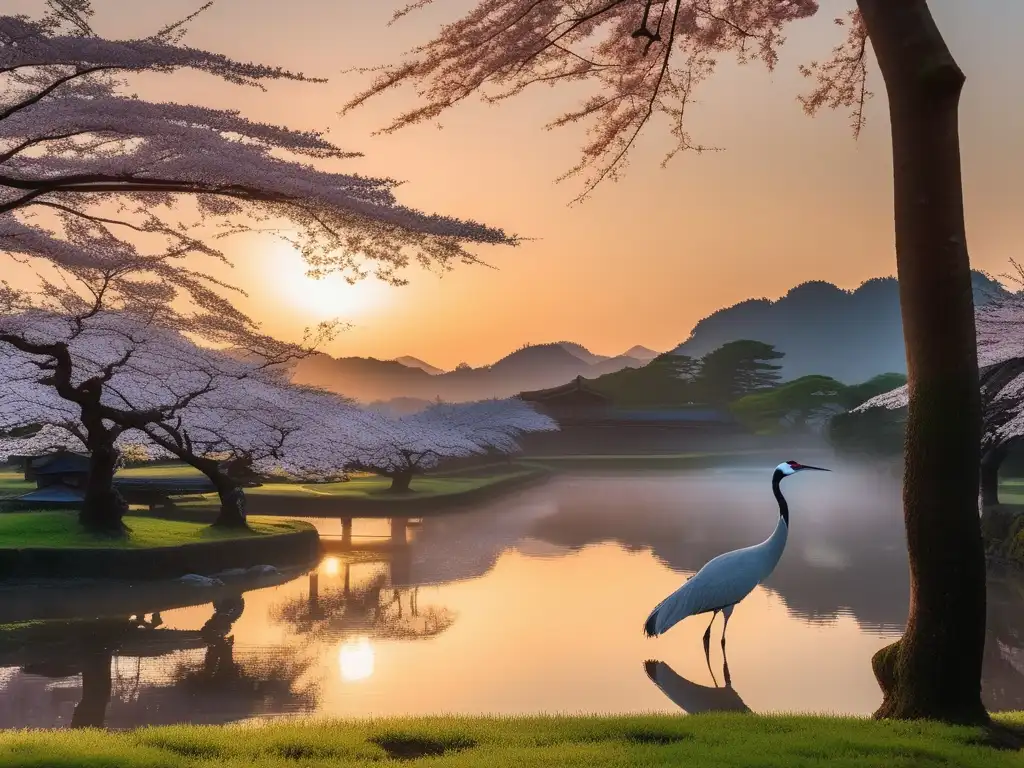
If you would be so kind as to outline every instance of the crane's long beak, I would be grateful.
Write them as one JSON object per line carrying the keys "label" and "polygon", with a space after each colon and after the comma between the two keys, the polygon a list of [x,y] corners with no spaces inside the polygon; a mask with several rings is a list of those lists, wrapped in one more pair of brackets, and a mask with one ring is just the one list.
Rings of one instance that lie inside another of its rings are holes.
{"label": "crane's long beak", "polygon": [[830,469],[819,467],[807,465],[800,465],[800,470],[804,470],[831,471]]}

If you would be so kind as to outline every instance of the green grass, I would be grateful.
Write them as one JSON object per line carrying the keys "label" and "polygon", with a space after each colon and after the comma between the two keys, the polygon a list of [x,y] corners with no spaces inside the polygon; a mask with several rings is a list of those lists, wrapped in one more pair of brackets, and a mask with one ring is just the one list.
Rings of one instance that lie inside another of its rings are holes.
{"label": "green grass", "polygon": [[173,546],[252,536],[288,533],[311,528],[307,522],[263,517],[249,517],[250,531],[211,528],[208,524],[175,521],[144,517],[125,517],[124,522],[132,530],[128,536],[115,539],[86,532],[79,526],[75,512],[39,511],[0,514],[0,548],[107,548],[130,549]]}
{"label": "green grass", "polygon": [[226,768],[309,768],[395,764],[395,759],[422,765],[496,768],[546,766],[600,768],[619,766],[713,766],[753,768],[881,768],[925,768],[932,766],[967,768],[1007,768],[1024,764],[1024,752],[999,751],[980,744],[981,731],[926,723],[882,723],[861,719],[706,714],[693,716],[569,717],[538,717],[518,719],[460,718],[401,719],[368,721],[275,723],[262,726],[195,727],[178,726],[109,733],[93,730],[16,731],[0,733],[0,766],[67,768],[82,766],[133,768],[221,767]]}
{"label": "green grass", "polygon": [[[489,467],[471,467],[464,470],[414,477],[410,493],[389,493],[390,479],[374,475],[354,474],[348,482],[306,484],[286,482],[270,483],[246,490],[247,495],[300,498],[329,496],[344,499],[392,501],[405,498],[424,498],[456,495],[485,488],[496,483],[530,475],[538,471],[538,466],[522,463],[496,465]],[[153,466],[140,466],[118,471],[118,477],[163,479],[202,476],[199,472],[190,466],[181,464],[162,464]],[[35,484],[23,482],[21,472],[0,471],[0,497],[19,495],[35,488]],[[204,494],[182,504],[182,506],[205,506],[216,502],[216,494]]]}
{"label": "green grass", "polygon": [[36,488],[36,484],[24,480],[23,472],[5,468],[0,471],[0,498],[16,496],[26,493]]}
{"label": "green grass", "polygon": [[389,491],[390,479],[373,475],[355,476],[348,482],[298,485],[287,483],[268,484],[245,491],[249,495],[274,496],[328,496],[344,499],[393,501],[397,499],[434,497],[456,495],[485,488],[500,482],[533,474],[536,469],[520,466],[484,475],[452,474],[414,477],[409,493],[393,493]]}
{"label": "green grass", "polygon": [[203,474],[193,467],[185,464],[172,463],[168,464],[144,465],[121,469],[117,471],[117,477],[152,478],[168,478],[199,477]]}

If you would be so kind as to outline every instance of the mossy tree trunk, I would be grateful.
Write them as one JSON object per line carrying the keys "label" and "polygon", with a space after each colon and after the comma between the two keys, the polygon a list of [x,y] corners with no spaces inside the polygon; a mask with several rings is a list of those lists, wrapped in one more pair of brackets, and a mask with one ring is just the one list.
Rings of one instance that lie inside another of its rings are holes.
{"label": "mossy tree trunk", "polygon": [[986,450],[983,454],[980,465],[980,488],[982,505],[986,507],[999,504],[998,486],[999,482],[999,470],[1008,453],[1008,445],[1000,444]]}
{"label": "mossy tree trunk", "polygon": [[985,562],[977,505],[980,474],[980,403],[971,278],[964,223],[958,129],[958,103],[965,78],[947,48],[924,0],[857,0],[886,85],[890,114],[894,177],[895,242],[909,385],[903,500],[910,568],[911,596],[907,626],[902,639],[878,652],[871,662],[885,699],[875,714],[878,718],[926,718],[973,724],[989,722],[980,695],[986,612]]}
{"label": "mossy tree trunk", "polygon": [[214,527],[241,529],[248,528],[246,506],[246,499],[243,489],[234,481],[221,479],[217,486],[220,505],[218,515],[213,524]]}

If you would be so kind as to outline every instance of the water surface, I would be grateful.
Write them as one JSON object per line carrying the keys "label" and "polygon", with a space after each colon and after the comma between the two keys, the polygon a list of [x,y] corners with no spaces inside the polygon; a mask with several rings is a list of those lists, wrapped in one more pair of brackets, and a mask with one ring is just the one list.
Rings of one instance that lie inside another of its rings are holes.
{"label": "water surface", "polygon": [[[889,477],[852,470],[786,480],[793,532],[777,572],[737,608],[729,624],[728,660],[731,686],[724,685],[720,618],[714,627],[710,671],[700,642],[708,619],[692,617],[655,641],[642,636],[642,623],[653,606],[707,560],[722,551],[759,542],[778,520],[767,471],[735,468],[715,471],[562,477],[475,509],[412,521],[316,519],[331,552],[310,572],[285,575],[272,584],[162,595],[128,588],[101,601],[81,599],[81,621],[8,627],[0,635],[0,727],[100,724],[115,728],[174,722],[224,722],[256,716],[311,714],[334,716],[455,713],[614,712],[738,709],[869,714],[881,701],[869,664],[871,654],[900,635],[908,606],[907,568],[898,487]],[[1010,581],[992,581],[984,693],[992,710],[1024,709],[1024,586]],[[69,615],[67,593],[57,615],[48,598],[33,598],[31,619]]]}

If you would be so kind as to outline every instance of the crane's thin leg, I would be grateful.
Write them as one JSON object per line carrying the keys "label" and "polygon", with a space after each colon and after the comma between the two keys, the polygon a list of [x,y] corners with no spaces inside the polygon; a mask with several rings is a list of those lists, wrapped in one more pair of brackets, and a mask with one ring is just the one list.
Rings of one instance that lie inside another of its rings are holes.
{"label": "crane's thin leg", "polygon": [[703,641],[706,659],[710,671],[710,636],[713,623],[718,613],[718,610],[714,610],[711,620],[703,637]]}
{"label": "crane's thin leg", "polygon": [[723,666],[724,678],[726,687],[731,687],[731,680],[726,651],[726,632],[729,619],[735,607],[734,605],[723,608],[724,623],[721,643],[723,654]]}
{"label": "crane's thin leg", "polygon": [[735,607],[735,604],[724,608],[722,611],[724,619],[723,632],[721,642],[723,653],[726,645],[726,634],[728,622]]}
{"label": "crane's thin leg", "polygon": [[718,614],[717,610],[711,614],[711,623],[705,631],[705,655],[711,658],[711,629],[713,624],[715,624],[715,618]]}

